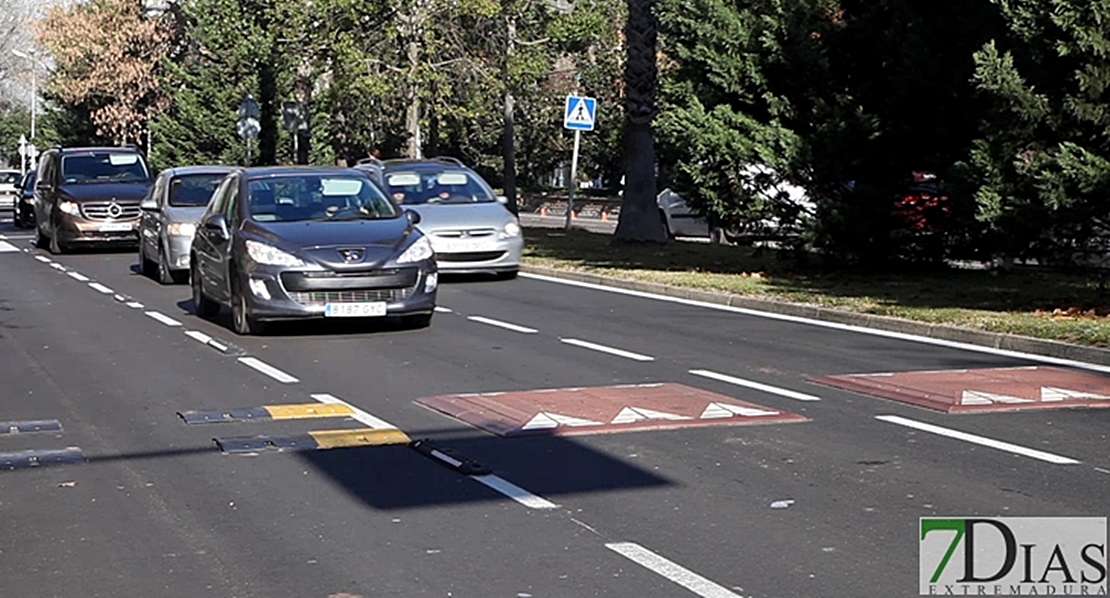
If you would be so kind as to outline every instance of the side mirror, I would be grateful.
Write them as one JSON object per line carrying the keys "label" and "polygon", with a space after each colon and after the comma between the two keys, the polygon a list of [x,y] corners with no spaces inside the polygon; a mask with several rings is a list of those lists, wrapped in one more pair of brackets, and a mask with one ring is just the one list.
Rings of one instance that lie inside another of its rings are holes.
{"label": "side mirror", "polygon": [[218,240],[225,241],[231,239],[226,220],[222,214],[213,214],[205,219],[202,223],[202,227],[215,236]]}
{"label": "side mirror", "polygon": [[50,182],[46,180],[36,182],[35,186],[35,190],[44,192],[48,192],[52,190],[52,186]]}
{"label": "side mirror", "polygon": [[140,204],[140,209],[144,211],[156,211],[158,208],[157,202],[152,198],[144,198]]}
{"label": "side mirror", "polygon": [[421,217],[419,213],[413,210],[406,210],[405,213],[406,216],[412,225],[418,225],[421,221]]}
{"label": "side mirror", "polygon": [[507,197],[502,195],[497,195],[496,198],[498,202],[504,205],[508,205],[509,201]]}

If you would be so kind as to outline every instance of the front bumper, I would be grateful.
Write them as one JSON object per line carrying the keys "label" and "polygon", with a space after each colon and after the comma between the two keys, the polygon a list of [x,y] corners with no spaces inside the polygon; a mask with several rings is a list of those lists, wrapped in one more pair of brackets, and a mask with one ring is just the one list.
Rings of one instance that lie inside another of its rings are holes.
{"label": "front bumper", "polygon": [[[402,268],[390,268],[367,274],[367,279],[381,277],[383,282],[359,286],[351,280],[340,277],[315,278],[304,276],[305,270],[256,265],[254,269],[241,274],[237,282],[247,300],[247,307],[252,317],[262,320],[325,318],[326,304],[373,303],[384,302],[386,306],[385,316],[428,314],[434,311],[438,286],[438,273],[434,264],[430,261],[421,264]],[[405,285],[401,286],[386,283],[384,271],[403,271]]]}
{"label": "front bumper", "polygon": [[165,246],[168,253],[166,257],[171,269],[176,270],[188,270],[190,267],[190,252],[193,239],[193,236],[173,235],[169,235]]}
{"label": "front bumper", "polygon": [[505,239],[482,241],[475,241],[460,249],[458,245],[446,245],[443,240],[432,237],[433,247],[436,252],[437,267],[443,273],[472,273],[517,271],[520,265],[523,247],[523,237],[519,235]]}
{"label": "front bumper", "polygon": [[[138,241],[138,235],[137,231],[138,219],[106,221],[94,221],[72,216],[62,216],[57,222],[54,234],[58,236],[59,243],[67,245],[112,245],[116,244],[137,245]],[[129,228],[122,230],[124,226]]]}

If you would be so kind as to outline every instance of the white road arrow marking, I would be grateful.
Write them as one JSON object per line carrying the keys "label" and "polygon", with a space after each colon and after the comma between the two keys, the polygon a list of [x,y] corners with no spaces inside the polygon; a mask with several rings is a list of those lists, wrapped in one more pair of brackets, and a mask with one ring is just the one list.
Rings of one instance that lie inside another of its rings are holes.
{"label": "white road arrow marking", "polygon": [[1079,391],[1054,387],[1041,387],[1041,400],[1047,402],[1082,399],[1103,400],[1110,400],[1110,396],[1084,391]]}

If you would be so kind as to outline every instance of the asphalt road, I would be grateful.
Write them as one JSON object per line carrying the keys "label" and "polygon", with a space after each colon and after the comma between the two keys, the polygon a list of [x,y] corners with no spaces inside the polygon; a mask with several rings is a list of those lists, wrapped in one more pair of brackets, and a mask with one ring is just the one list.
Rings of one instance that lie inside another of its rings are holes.
{"label": "asphalt road", "polygon": [[[0,453],[78,447],[83,462],[0,471],[0,596],[419,596],[486,597],[699,596],[708,597],[915,596],[918,582],[917,518],[924,516],[1106,516],[1110,486],[1110,410],[1055,410],[954,416],[814,384],[807,378],[816,375],[1039,365],[1037,358],[997,354],[619,293],[527,276],[509,282],[449,278],[440,289],[441,312],[427,330],[406,331],[389,322],[319,322],[281,326],[265,337],[234,337],[224,314],[212,322],[193,316],[187,286],[162,286],[138,274],[133,253],[89,252],[55,257],[30,248],[29,235],[4,223],[0,243],[0,422],[58,419],[62,431],[0,435]],[[442,394],[675,382],[809,418],[803,423],[708,427],[589,435],[502,439],[415,403],[420,398]],[[497,477],[477,480],[403,445],[223,454],[212,439],[362,427],[388,424],[488,466]],[[370,415],[360,418],[186,425],[178,413],[312,402],[327,394]],[[1011,444],[1001,446],[905,427],[883,415]]]}

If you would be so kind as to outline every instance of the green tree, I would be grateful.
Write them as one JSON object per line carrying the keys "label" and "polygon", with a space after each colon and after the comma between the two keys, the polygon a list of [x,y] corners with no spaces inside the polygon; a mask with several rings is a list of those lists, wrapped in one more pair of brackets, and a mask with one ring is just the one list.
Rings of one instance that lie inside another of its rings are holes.
{"label": "green tree", "polygon": [[1065,263],[1093,253],[1105,253],[1110,232],[1110,137],[1106,136],[1110,125],[1110,33],[1105,26],[1110,18],[1110,3],[1061,0],[1043,2],[1010,0],[998,2],[1009,31],[986,44],[975,55],[975,84],[990,103],[990,117],[985,120],[964,168],[975,189],[979,217],[990,227],[992,248],[1000,256],[1038,259]]}

